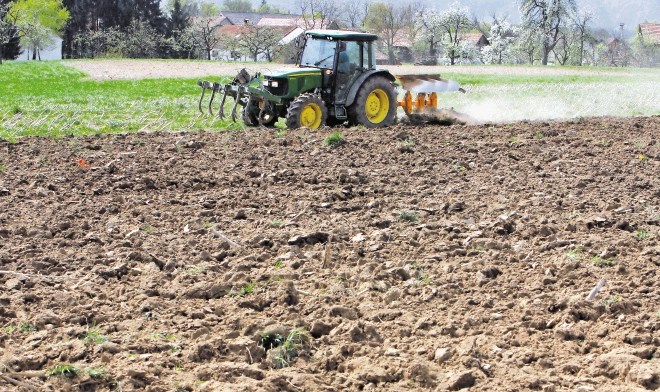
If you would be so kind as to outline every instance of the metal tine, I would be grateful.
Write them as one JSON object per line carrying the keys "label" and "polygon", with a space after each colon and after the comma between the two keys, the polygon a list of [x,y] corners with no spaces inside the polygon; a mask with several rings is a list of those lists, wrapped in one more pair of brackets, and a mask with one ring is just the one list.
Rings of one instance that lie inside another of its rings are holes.
{"label": "metal tine", "polygon": [[214,114],[212,108],[212,104],[214,100],[215,95],[219,88],[219,83],[213,81],[211,89],[212,91],[211,97],[208,106],[208,110],[210,115],[213,116]]}
{"label": "metal tine", "polygon": [[206,89],[209,87],[209,82],[207,81],[198,81],[197,83],[202,89],[202,93],[199,100],[198,106],[200,113],[204,114],[204,112],[202,108],[202,104],[205,94]]}
{"label": "metal tine", "polygon": [[237,107],[242,95],[246,88],[242,85],[238,86],[238,90],[237,94],[235,98],[235,102],[232,108],[231,115],[232,119],[235,123],[238,117],[237,114]]}
{"label": "metal tine", "polygon": [[226,116],[224,112],[224,107],[227,95],[230,87],[229,85],[225,85],[223,89],[223,93],[222,98],[219,105],[219,110],[217,115],[219,119],[225,120]]}

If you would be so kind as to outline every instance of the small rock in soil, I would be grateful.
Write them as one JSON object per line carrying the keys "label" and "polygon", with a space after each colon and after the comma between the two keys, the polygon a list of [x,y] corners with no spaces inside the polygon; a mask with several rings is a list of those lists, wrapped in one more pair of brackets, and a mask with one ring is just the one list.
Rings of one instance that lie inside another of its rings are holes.
{"label": "small rock in soil", "polygon": [[449,390],[454,391],[465,389],[474,386],[476,382],[476,379],[472,372],[473,371],[465,371],[452,373],[447,377],[447,381],[443,385],[443,387]]}

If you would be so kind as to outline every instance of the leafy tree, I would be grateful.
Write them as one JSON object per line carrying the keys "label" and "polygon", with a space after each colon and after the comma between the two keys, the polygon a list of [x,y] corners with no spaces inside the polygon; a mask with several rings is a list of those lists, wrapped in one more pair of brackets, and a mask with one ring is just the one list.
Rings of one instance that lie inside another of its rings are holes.
{"label": "leafy tree", "polygon": [[542,39],[540,33],[537,29],[527,28],[523,26],[519,26],[514,29],[516,38],[513,49],[515,54],[517,55],[517,62],[522,63],[534,64],[538,60],[541,58],[541,43]]}
{"label": "leafy tree", "polygon": [[248,0],[225,0],[222,7],[222,11],[235,12],[254,12],[251,2]]}
{"label": "leafy tree", "polygon": [[268,61],[272,61],[273,57],[275,56],[280,48],[280,42],[283,37],[281,33],[271,27],[267,26],[247,25],[238,43],[238,47],[242,52],[251,57],[254,62],[258,61],[258,56],[262,53]]}
{"label": "leafy tree", "polygon": [[209,17],[197,17],[186,30],[185,34],[194,42],[194,47],[198,48],[204,52],[204,59],[211,60],[211,51],[216,48],[219,41],[219,39],[216,32],[220,25],[215,24],[215,18]]}
{"label": "leafy tree", "polygon": [[585,45],[590,37],[589,25],[593,19],[593,13],[589,10],[575,10],[570,16],[572,21],[573,29],[579,44],[578,57],[577,65],[584,65]]}
{"label": "leafy tree", "polygon": [[365,18],[368,12],[370,3],[369,0],[353,0],[341,3],[340,18],[343,24],[353,29],[364,27]]}
{"label": "leafy tree", "polygon": [[282,13],[282,11],[275,7],[268,4],[266,0],[262,0],[261,5],[257,8],[256,12],[263,13]]}
{"label": "leafy tree", "polygon": [[302,17],[303,27],[305,30],[327,28],[327,24],[331,21],[338,19],[341,11],[336,0],[299,0],[298,4]]}
{"label": "leafy tree", "polygon": [[547,66],[550,54],[563,37],[562,32],[562,27],[566,25],[570,11],[576,9],[575,0],[520,0],[520,10],[522,23],[525,29],[533,30],[537,31],[541,39],[541,63]]}
{"label": "leafy tree", "polygon": [[16,26],[18,27],[22,42],[33,49],[33,60],[38,57],[39,50],[51,46],[54,42],[51,36],[62,32],[70,16],[69,12],[64,6],[61,0],[16,0],[10,7],[10,11],[16,15]]}
{"label": "leafy tree", "polygon": [[214,3],[210,2],[206,1],[208,2],[202,2],[200,5],[200,10],[199,15],[202,17],[217,17],[220,13],[220,8],[216,5]]}
{"label": "leafy tree", "polygon": [[164,37],[152,26],[147,21],[134,19],[123,33],[119,36],[120,40],[110,47],[109,50],[124,57],[133,58],[150,58],[154,57],[159,53]]}
{"label": "leafy tree", "polygon": [[390,62],[393,63],[396,61],[394,50],[398,43],[400,33],[407,27],[412,24],[413,11],[411,5],[404,5],[396,6],[384,3],[372,3],[370,7],[365,19],[365,25],[367,29],[379,35],[381,41],[385,47]]}
{"label": "leafy tree", "polygon": [[0,64],[2,64],[4,58],[15,59],[20,54],[20,44],[19,46],[20,39],[16,25],[16,15],[10,11],[8,0],[0,0]]}
{"label": "leafy tree", "polygon": [[72,43],[72,47],[75,48],[75,57],[80,58],[95,58],[106,55],[115,55],[119,56],[121,54],[113,52],[113,48],[117,47],[117,43],[121,41],[123,37],[121,32],[118,27],[109,27],[111,28],[96,30],[88,30],[76,35]]}

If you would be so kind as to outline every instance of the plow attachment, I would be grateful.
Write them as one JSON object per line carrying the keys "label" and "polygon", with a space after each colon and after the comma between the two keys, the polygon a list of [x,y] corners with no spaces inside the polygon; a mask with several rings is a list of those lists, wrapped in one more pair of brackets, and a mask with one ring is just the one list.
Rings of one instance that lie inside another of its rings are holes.
{"label": "plow attachment", "polygon": [[438,93],[459,91],[465,93],[466,91],[456,82],[451,80],[443,79],[438,75],[398,75],[396,76],[405,92],[402,100],[398,102],[398,106],[402,107],[411,123],[460,124],[472,123],[473,121],[469,116],[456,112],[452,109],[438,109]]}
{"label": "plow attachment", "polygon": [[[239,118],[238,106],[244,107],[250,102],[251,96],[249,92],[249,84],[253,81],[260,78],[259,73],[252,77],[245,69],[242,69],[230,83],[223,85],[217,82],[199,81],[196,84],[202,88],[202,92],[198,104],[199,111],[204,114],[206,106],[209,114],[214,115],[213,110],[213,103],[217,94],[221,95],[218,107],[217,117],[224,120],[227,116],[223,110],[228,96],[234,99],[230,114],[231,120],[235,121]],[[208,89],[210,92],[210,98],[207,105],[204,105],[204,99]]]}

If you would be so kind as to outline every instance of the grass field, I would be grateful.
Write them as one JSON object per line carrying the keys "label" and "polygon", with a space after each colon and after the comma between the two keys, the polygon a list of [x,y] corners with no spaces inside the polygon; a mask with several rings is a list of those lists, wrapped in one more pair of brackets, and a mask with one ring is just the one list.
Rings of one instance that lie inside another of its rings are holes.
{"label": "grass field", "polygon": [[[84,134],[143,131],[185,131],[207,129],[242,129],[242,124],[200,115],[197,110],[197,98],[200,90],[196,85],[197,78],[168,78],[121,80],[95,80],[61,62],[7,62],[0,67],[0,138],[11,140],[24,136],[45,135],[56,137],[68,134]],[[473,73],[463,67],[460,73],[443,73],[443,76],[457,80],[468,90],[468,94],[450,94],[442,97],[441,105],[454,108],[483,121],[513,121],[527,119],[566,118],[609,115],[618,116],[660,115],[660,71],[639,69],[593,69],[593,74],[563,75],[544,71],[528,73],[529,68],[510,67],[510,72],[503,74],[501,66],[496,72],[488,73],[489,67],[480,67]]]}
{"label": "grass field", "polygon": [[0,66],[0,86],[5,93],[0,98],[0,137],[10,140],[21,136],[46,135],[56,137],[67,134],[83,134],[163,130],[240,129],[241,125],[228,121],[213,120],[200,115],[197,109],[196,102],[200,89],[196,85],[197,79],[155,79],[98,81],[89,79],[82,73],[59,62],[10,62]]}

